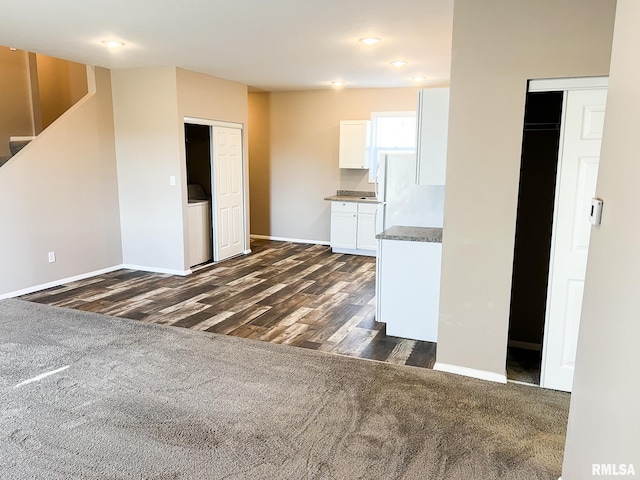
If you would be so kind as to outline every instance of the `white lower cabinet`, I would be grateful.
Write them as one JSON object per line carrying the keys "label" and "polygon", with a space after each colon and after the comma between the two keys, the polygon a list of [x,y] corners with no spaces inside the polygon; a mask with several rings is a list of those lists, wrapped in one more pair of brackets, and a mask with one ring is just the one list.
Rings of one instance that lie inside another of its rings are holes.
{"label": "white lower cabinet", "polygon": [[386,323],[386,335],[432,342],[437,342],[438,328],[440,280],[442,243],[390,240],[385,239],[379,241],[376,277],[377,283],[377,321]]}
{"label": "white lower cabinet", "polygon": [[357,204],[349,202],[331,202],[331,245],[334,250],[334,252],[336,248],[351,249],[356,249],[357,229]]}
{"label": "white lower cabinet", "polygon": [[375,252],[377,248],[376,231],[375,227],[377,204],[368,204],[358,203],[357,225],[356,248],[362,250],[371,250]]}
{"label": "white lower cabinet", "polygon": [[331,201],[331,243],[332,251],[339,253],[359,254],[364,255],[375,256],[377,247],[377,242],[375,236],[375,221],[377,204],[365,203]]}

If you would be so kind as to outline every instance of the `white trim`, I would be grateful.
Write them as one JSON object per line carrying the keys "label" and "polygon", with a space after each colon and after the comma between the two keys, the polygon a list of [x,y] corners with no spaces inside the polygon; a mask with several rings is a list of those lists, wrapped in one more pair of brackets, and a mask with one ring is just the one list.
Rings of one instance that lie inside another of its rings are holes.
{"label": "white trim", "polygon": [[123,265],[117,265],[115,266],[106,268],[71,277],[69,277],[39,285],[34,286],[0,295],[0,300],[10,298],[21,296],[59,286],[69,283],[81,280],[123,269]]}
{"label": "white trim", "polygon": [[561,171],[563,164],[563,159],[565,136],[565,123],[568,95],[563,95],[563,101],[561,117],[560,133],[558,151],[558,158],[556,172],[556,185],[554,195],[554,205],[552,223],[551,241],[548,272],[545,311],[543,334],[543,344],[541,360],[541,365],[540,386],[545,388],[547,355],[547,349],[549,330],[550,305],[551,289],[553,285],[553,273],[555,253],[555,246],[557,234],[558,214],[557,202],[560,194],[560,185]]}
{"label": "white trim", "polygon": [[30,141],[36,138],[35,136],[10,136],[9,141],[11,142],[26,141]]}
{"label": "white trim", "polygon": [[353,249],[339,248],[340,247],[332,248],[333,253],[358,255],[376,257],[377,251],[373,250]]}
{"label": "white trim", "polygon": [[608,88],[608,76],[599,76],[597,77],[558,78],[548,79],[533,79],[529,81],[528,90],[530,92],[561,91],[572,90],[578,90],[604,88]]}
{"label": "white trim", "polygon": [[230,122],[213,120],[194,117],[183,117],[184,123],[210,126],[232,128],[243,129],[244,125],[241,123]]}
{"label": "white trim", "polygon": [[88,90],[88,94],[95,94],[97,90],[95,72],[95,67],[90,65],[86,65],[87,83]]}
{"label": "white trim", "polygon": [[301,239],[282,237],[269,236],[267,235],[250,234],[250,238],[259,239],[288,242],[297,243],[311,244],[324,245],[329,246],[330,242],[328,241]]}
{"label": "white trim", "polygon": [[205,262],[191,267],[190,270],[191,274],[198,272],[198,271],[216,264],[214,262],[210,260],[210,261]]}
{"label": "white trim", "polygon": [[247,255],[251,253],[252,253],[251,249],[246,249],[243,251],[243,255]]}
{"label": "white trim", "polygon": [[538,343],[526,342],[511,340],[509,340],[508,345],[510,347],[523,349],[537,351],[541,351],[542,349],[542,345]]}
{"label": "white trim", "polygon": [[144,266],[128,264],[124,264],[120,266],[123,269],[128,269],[148,272],[153,273],[157,273],[174,275],[181,276],[186,276],[192,273],[191,269],[185,270],[178,270],[155,267]]}
{"label": "white trim", "polygon": [[508,378],[507,383],[511,383],[519,385],[531,386],[532,387],[541,388],[540,385],[532,383],[521,381],[509,379]]}
{"label": "white trim", "polygon": [[153,273],[159,273],[183,276],[193,273],[190,269],[185,271],[143,266],[127,264],[120,264],[114,266],[101,269],[74,276],[61,279],[11,292],[0,294],[0,300],[17,297],[60,286],[104,274],[113,272],[119,270],[126,269],[142,271]]}
{"label": "white trim", "polygon": [[507,382],[506,374],[501,374],[454,365],[438,362],[436,362],[433,369],[439,371],[470,377],[506,384]]}

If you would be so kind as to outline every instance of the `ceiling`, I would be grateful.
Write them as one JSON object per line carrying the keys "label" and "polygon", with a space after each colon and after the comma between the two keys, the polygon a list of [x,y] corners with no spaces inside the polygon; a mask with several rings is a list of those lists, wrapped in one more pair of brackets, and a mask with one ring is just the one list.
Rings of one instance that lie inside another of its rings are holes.
{"label": "ceiling", "polygon": [[[415,86],[414,76],[429,77],[419,85],[440,85],[448,83],[450,68],[453,0],[183,0],[114,0],[99,2],[83,0],[0,0],[0,45],[7,46],[112,69],[144,67],[175,66],[246,84],[258,90],[277,91],[330,88],[332,81],[341,80],[347,82],[346,88],[393,87]],[[383,41],[372,47],[363,46],[358,40],[369,36],[379,37]],[[114,38],[125,43],[124,47],[109,49],[101,41]],[[405,60],[409,64],[399,68],[389,65],[394,60]]]}

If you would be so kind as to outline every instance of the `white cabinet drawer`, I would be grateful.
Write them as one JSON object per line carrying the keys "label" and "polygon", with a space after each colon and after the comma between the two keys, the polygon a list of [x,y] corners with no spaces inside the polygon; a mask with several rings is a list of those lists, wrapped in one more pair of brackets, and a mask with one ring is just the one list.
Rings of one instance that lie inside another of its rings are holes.
{"label": "white cabinet drawer", "polygon": [[364,203],[358,203],[357,205],[357,209],[358,213],[373,214],[375,214],[378,206],[378,204]]}
{"label": "white cabinet drawer", "polygon": [[331,201],[331,213],[337,212],[352,213],[357,213],[358,209],[358,204],[353,202],[345,202]]}

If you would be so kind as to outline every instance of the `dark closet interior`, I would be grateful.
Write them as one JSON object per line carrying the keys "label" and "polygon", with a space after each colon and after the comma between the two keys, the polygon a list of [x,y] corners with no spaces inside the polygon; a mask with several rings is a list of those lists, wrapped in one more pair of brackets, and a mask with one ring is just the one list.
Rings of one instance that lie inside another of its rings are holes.
{"label": "dark closet interior", "polygon": [[[517,214],[509,325],[509,348],[510,364],[514,359],[523,369],[535,372],[526,381],[539,384],[541,350],[543,342],[552,231],[563,101],[563,92],[529,92],[526,101]],[[508,375],[515,374],[508,369]]]}
{"label": "dark closet interior", "polygon": [[187,183],[200,185],[208,197],[211,198],[212,189],[211,180],[211,127],[207,125],[190,124],[186,123],[185,128]]}

